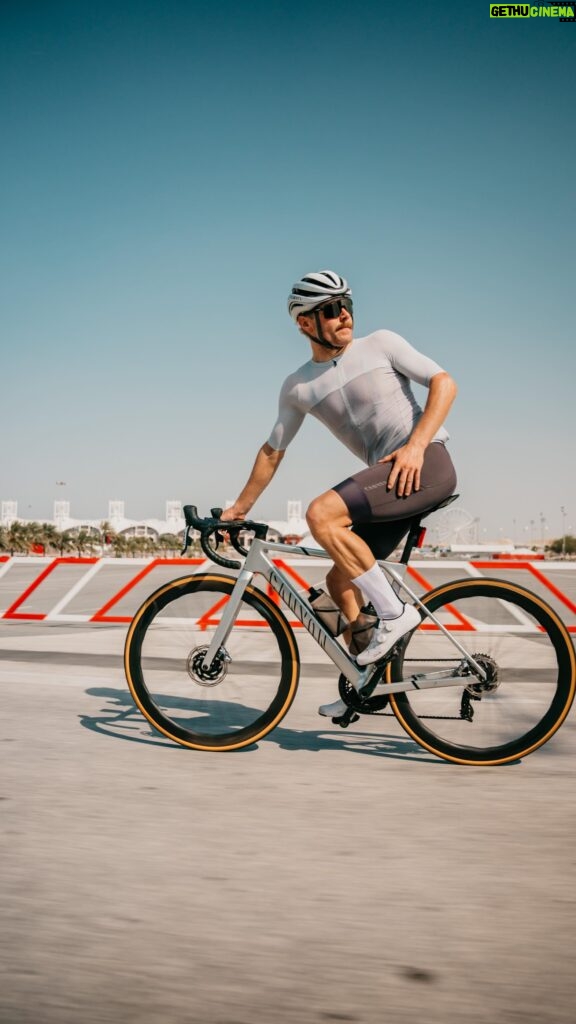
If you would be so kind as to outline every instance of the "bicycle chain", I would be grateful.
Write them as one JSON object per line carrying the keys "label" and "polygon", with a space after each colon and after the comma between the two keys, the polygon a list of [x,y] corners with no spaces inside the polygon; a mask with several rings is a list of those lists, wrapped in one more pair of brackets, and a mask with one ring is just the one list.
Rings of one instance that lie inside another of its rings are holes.
{"label": "bicycle chain", "polygon": [[[384,709],[388,706],[390,697],[385,693],[373,698],[369,696],[363,700],[346,678],[341,675],[339,685],[341,695],[355,713],[366,714],[382,717],[395,717],[393,711]],[[464,689],[461,702],[461,715],[420,715],[421,719],[449,721],[472,721],[473,713],[471,706],[471,701],[478,701],[482,697],[472,695]],[[462,658],[411,658],[410,663],[459,663]],[[377,702],[384,701],[384,705],[376,707],[372,710],[369,705],[372,701]],[[349,695],[353,697],[351,703],[347,699]],[[393,658],[389,657],[386,662],[386,666]]]}

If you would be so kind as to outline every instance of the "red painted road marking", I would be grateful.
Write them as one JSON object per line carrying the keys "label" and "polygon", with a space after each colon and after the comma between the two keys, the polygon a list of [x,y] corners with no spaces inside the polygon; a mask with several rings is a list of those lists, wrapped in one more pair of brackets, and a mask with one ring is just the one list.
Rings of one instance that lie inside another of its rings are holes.
{"label": "red painted road marking", "polygon": [[26,589],[14,603],[4,613],[2,617],[8,619],[16,619],[40,621],[46,618],[47,613],[18,613],[16,610],[24,604],[29,597],[39,586],[54,570],[59,564],[95,564],[98,560],[96,557],[84,558],[60,557],[53,560]]}
{"label": "red painted road marking", "polygon": [[[491,570],[503,568],[504,569],[527,570],[537,579],[559,600],[574,614],[576,614],[576,605],[538,569],[531,562],[521,561],[511,561],[503,562],[500,561],[496,562],[472,562],[470,563],[474,568]],[[567,625],[566,627],[570,633],[576,633],[576,625]]]}
{"label": "red painted road marking", "polygon": [[88,621],[95,622],[120,623],[130,623],[132,620],[132,616],[111,616],[106,613],[132,590],[134,586],[147,576],[154,568],[160,565],[184,565],[186,566],[203,564],[207,559],[201,558],[193,558],[183,559],[175,558],[171,559],[167,558],[155,559],[148,565],[130,581],[125,585],[101,608]]}
{"label": "red painted road marking", "polygon": [[[446,607],[457,620],[457,624],[448,624],[444,627],[450,631],[475,631],[475,627],[451,604],[447,604]],[[408,572],[423,588],[425,592],[433,589],[431,584],[425,577],[412,567],[408,566]],[[435,623],[430,622],[424,622],[418,627],[424,631],[439,630]]]}
{"label": "red painted road marking", "polygon": [[[30,597],[55,570],[60,564],[77,565],[93,565],[101,560],[95,557],[82,557],[62,556],[52,560],[4,613],[0,613],[0,618],[36,621],[44,621],[50,613],[25,612],[20,610]],[[153,560],[90,617],[85,621],[116,623],[129,623],[132,616],[108,614],[111,609],[158,565],[202,565],[206,559],[161,558]],[[512,559],[508,561],[476,561],[468,563],[478,570],[521,570],[530,572],[546,589],[572,613],[576,615],[576,605],[538,568],[531,562]],[[308,589],[310,585],[285,559],[273,559],[275,563],[303,589]],[[454,606],[447,606],[457,621],[447,626],[449,630],[464,630],[474,628]],[[412,566],[408,566],[408,574],[426,590],[432,589],[430,582]],[[2,576],[8,571],[12,556],[1,554]],[[211,615],[217,609],[213,608],[202,617],[203,626],[216,624]],[[263,621],[243,619],[238,624],[260,626],[266,625]],[[271,599],[277,604],[281,603],[277,594],[267,585]],[[290,622],[293,627],[302,628],[302,624],[296,619]],[[566,625],[569,632],[576,633],[576,625]],[[433,624],[423,624],[422,629],[436,629]]]}

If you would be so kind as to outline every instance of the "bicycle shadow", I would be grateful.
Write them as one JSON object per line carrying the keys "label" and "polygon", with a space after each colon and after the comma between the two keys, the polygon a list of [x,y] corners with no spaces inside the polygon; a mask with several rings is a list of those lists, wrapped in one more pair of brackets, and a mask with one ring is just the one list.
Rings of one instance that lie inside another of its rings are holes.
{"label": "bicycle shadow", "polygon": [[[327,731],[338,727],[327,725],[323,729],[301,730],[281,724],[259,742],[229,753],[240,754],[255,753],[261,743],[272,743],[286,750],[303,750],[317,753],[334,750],[440,766],[446,763],[426,752],[408,737],[354,730],[354,726],[344,734],[342,730],[335,732]],[[125,741],[160,747],[181,753],[186,749],[153,729],[134,703],[129,691],[100,686],[88,688],[85,692],[88,696],[106,699],[109,703],[96,715],[83,714],[79,716],[81,726],[92,732],[109,736]],[[210,702],[175,697],[164,699],[163,704],[196,716],[210,714]],[[254,710],[248,707],[243,709],[246,725],[253,720]],[[234,713],[236,725],[243,724],[238,715],[239,708],[235,704],[230,706]],[[225,707],[221,701],[215,704],[221,714]]]}

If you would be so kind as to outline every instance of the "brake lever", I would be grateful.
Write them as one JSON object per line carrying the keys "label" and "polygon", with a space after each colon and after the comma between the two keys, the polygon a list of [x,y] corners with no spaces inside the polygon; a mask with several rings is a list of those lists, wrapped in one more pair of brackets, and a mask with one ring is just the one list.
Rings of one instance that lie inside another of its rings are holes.
{"label": "brake lever", "polygon": [[190,541],[191,534],[194,528],[191,524],[186,526],[183,542],[183,547],[180,554],[182,558],[185,556],[189,546],[190,546],[191,540]]}
{"label": "brake lever", "polygon": [[[224,531],[216,529],[214,531],[214,541],[215,539],[214,547],[216,551],[222,542],[224,544],[225,536]],[[223,509],[220,507],[215,507],[210,509],[212,518],[216,520],[221,520]],[[237,567],[237,563],[233,564]],[[231,540],[233,544],[232,537]]]}
{"label": "brake lever", "polygon": [[[225,533],[228,533],[233,547],[244,557],[248,554],[248,550],[239,543],[239,532],[245,527],[259,539],[266,539],[268,528],[266,524],[254,523],[248,520],[235,520],[228,522],[221,523],[222,508],[211,508],[211,518],[203,519],[198,516],[196,506],[188,505],[183,509],[187,527],[185,533],[183,554],[184,556],[190,542],[190,533],[194,528],[200,532],[200,546],[209,559],[227,568],[239,569],[242,564],[226,558],[218,554],[216,549],[224,542]],[[212,534],[214,538],[214,546],[210,545],[209,538]]]}

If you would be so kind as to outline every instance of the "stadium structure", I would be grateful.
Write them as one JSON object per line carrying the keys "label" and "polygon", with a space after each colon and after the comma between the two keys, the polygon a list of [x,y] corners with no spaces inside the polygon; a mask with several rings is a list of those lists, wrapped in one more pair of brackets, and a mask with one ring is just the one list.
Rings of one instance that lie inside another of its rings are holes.
{"label": "stadium structure", "polygon": [[[131,519],[126,516],[124,500],[110,499],[107,515],[97,519],[72,517],[70,501],[54,500],[52,520],[40,520],[54,526],[60,533],[85,531],[101,535],[104,529],[126,538],[149,538],[155,541],[166,535],[183,537],[185,526],[181,502],[177,500],[166,500],[164,518]],[[533,549],[518,546],[502,537],[498,543],[479,541],[479,519],[457,504],[431,515],[427,522],[427,547],[459,555],[490,554],[531,554]],[[300,500],[289,499],[287,503],[285,520],[269,520],[269,539],[316,547],[316,543],[310,535]],[[18,501],[4,499],[0,504],[0,526],[9,527],[15,522],[24,524],[40,521],[18,517]]]}
{"label": "stadium structure", "polygon": [[[60,532],[86,531],[101,534],[104,523],[111,532],[127,537],[148,537],[156,540],[165,535],[184,536],[185,522],[182,513],[182,502],[175,500],[166,500],[164,518],[131,519],[126,516],[124,500],[108,500],[108,515],[95,519],[89,518],[75,519],[71,514],[71,506],[69,501],[59,500],[54,501],[52,519],[28,519],[18,516],[18,502],[13,500],[0,502],[0,525],[9,527],[16,522],[23,524],[41,521],[52,525]],[[283,540],[296,543],[304,537],[308,530],[306,522],[302,515],[302,501],[288,500],[286,519],[269,521],[269,538],[275,540]]]}

